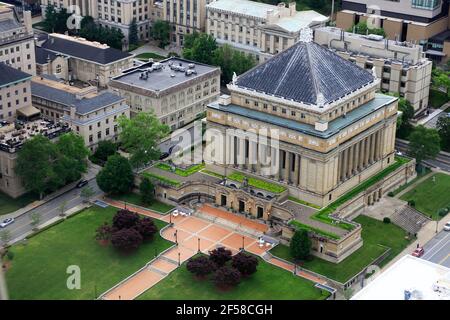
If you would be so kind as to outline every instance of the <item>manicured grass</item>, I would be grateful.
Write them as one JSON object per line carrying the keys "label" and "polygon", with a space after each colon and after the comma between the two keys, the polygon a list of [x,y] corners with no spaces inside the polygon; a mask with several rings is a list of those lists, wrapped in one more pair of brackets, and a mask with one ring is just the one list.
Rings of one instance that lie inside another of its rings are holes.
{"label": "manicured grass", "polygon": [[[11,299],[93,299],[142,267],[158,253],[170,247],[171,243],[156,235],[152,242],[143,244],[136,252],[125,254],[120,253],[110,246],[101,246],[94,238],[96,228],[105,222],[110,222],[117,209],[112,207],[104,209],[97,207],[92,207],[43,232],[29,239],[26,245],[20,244],[14,245],[11,249],[15,254],[10,268],[6,274],[7,283]],[[81,271],[81,290],[69,290],[65,284],[70,275],[66,273],[67,268],[72,265],[79,266]],[[154,220],[160,230],[166,223]]]}
{"label": "manicured grass", "polygon": [[430,93],[429,100],[430,105],[434,108],[439,108],[447,102],[449,101],[449,99],[446,93],[438,90],[436,89],[430,89]]}
{"label": "manicured grass", "polygon": [[172,171],[172,167],[169,164],[165,163],[159,163],[155,166],[158,168],[165,171],[171,172],[180,176],[186,177],[191,175],[203,169],[206,166],[203,164],[199,164],[193,165],[186,169],[176,168],[175,167],[175,171]]}
{"label": "manicured grass", "polygon": [[[366,216],[359,216],[354,220],[362,225],[362,236],[364,243],[362,247],[338,264],[332,263],[315,257],[310,261],[306,261],[303,265],[303,267],[343,283],[347,281],[367,266],[386,251],[388,246],[391,250],[389,254],[380,265],[383,266],[396,256],[413,241],[405,239],[407,233],[399,227],[393,224],[386,224],[382,222]],[[270,251],[274,255],[289,261],[293,261],[289,251],[289,246],[278,245]]]}
{"label": "manicured grass", "polygon": [[307,206],[317,209],[321,209],[321,207],[317,205],[301,200],[292,196],[289,196],[288,199],[290,200],[306,206]]}
{"label": "manicured grass", "polygon": [[34,201],[38,200],[38,197],[32,194],[26,194],[15,199],[10,197],[4,193],[0,193],[0,215],[1,215],[13,212],[17,210],[26,206]]}
{"label": "manicured grass", "polygon": [[[280,193],[285,192],[286,188],[282,186],[262,180],[250,177],[246,177],[248,178],[248,184],[251,186],[274,193]],[[245,175],[238,172],[233,172],[227,176],[228,179],[236,181],[242,183],[242,182],[246,176]]]}
{"label": "manicured grass", "polygon": [[136,59],[144,60],[148,60],[148,59],[152,58],[156,60],[162,60],[166,58],[166,57],[159,55],[155,53],[150,52],[146,52],[135,56]]}
{"label": "manicured grass", "polygon": [[[311,216],[311,218],[328,224],[333,224],[333,219],[329,215],[334,212],[337,208],[358,194],[381,180],[404,164],[410,161],[410,159],[401,157],[395,157],[395,163],[368,179],[361,183],[353,189],[348,192],[326,207]],[[340,223],[335,225],[346,230],[351,230],[355,227],[351,224],[345,223]]]}
{"label": "manicured grass", "polygon": [[338,240],[340,237],[336,234],[319,229],[306,225],[295,220],[291,220],[289,224],[297,228],[298,229],[302,229],[313,232],[320,235],[336,240]]}
{"label": "manicured grass", "polygon": [[[432,216],[434,220],[442,218],[438,216],[437,211],[442,208],[450,207],[450,176],[442,173],[437,173],[430,177],[402,196],[401,199],[406,201],[415,200],[415,208],[428,216]],[[435,177],[435,182],[433,182],[433,177]]]}
{"label": "manicured grass", "polygon": [[182,183],[178,181],[168,178],[162,176],[149,172],[146,172],[142,173],[142,176],[147,177],[151,179],[154,179],[166,184],[177,187],[181,185]]}
{"label": "manicured grass", "polygon": [[208,170],[205,169],[201,170],[202,173],[210,175],[218,178],[221,179],[225,178],[225,176],[219,174],[212,171],[210,171]]}
{"label": "manicured grass", "polygon": [[165,213],[174,208],[174,206],[159,201],[155,199],[153,201],[151,204],[147,204],[143,202],[140,195],[132,192],[132,193],[125,194],[119,195],[115,195],[111,196],[113,199],[126,202],[150,209],[156,211],[160,213]]}
{"label": "manicured grass", "polygon": [[401,186],[393,191],[392,194],[394,196],[398,194],[407,188],[411,185],[415,183],[426,175],[430,173],[431,173],[431,169],[427,168],[423,169],[425,170],[419,170],[419,172],[417,172],[417,174],[416,178],[415,178],[409,182]]}
{"label": "manicured grass", "polygon": [[219,299],[234,300],[275,300],[279,299],[300,300],[317,300],[324,299],[329,295],[314,287],[313,283],[299,277],[294,276],[293,274],[280,268],[267,263],[260,259],[257,272],[248,278],[243,280],[238,286],[227,291],[222,291],[216,288],[210,279],[197,280],[187,269],[185,264],[173,272],[165,279],[161,281],[138,298],[140,300],[184,300],[188,299],[201,300],[215,300]]}

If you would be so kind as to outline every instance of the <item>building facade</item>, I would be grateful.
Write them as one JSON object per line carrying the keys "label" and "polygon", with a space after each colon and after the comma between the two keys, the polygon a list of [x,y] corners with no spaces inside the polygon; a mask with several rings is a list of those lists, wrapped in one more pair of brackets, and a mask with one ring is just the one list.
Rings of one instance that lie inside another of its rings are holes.
{"label": "building facade", "polygon": [[151,62],[130,70],[119,76],[112,79],[110,83],[110,89],[126,99],[131,108],[132,113],[153,111],[163,124],[167,124],[172,130],[182,127],[187,124],[202,116],[206,109],[206,105],[216,100],[220,93],[220,68],[198,63],[179,58],[170,58],[157,63]]}
{"label": "building facade", "polygon": [[9,65],[14,68],[28,73],[32,75],[36,75],[35,63],[34,40],[31,17],[31,12],[27,11],[23,11],[23,22],[19,17],[14,6],[0,2],[0,61]]}
{"label": "building facade", "polygon": [[296,11],[296,3],[293,2],[287,5],[283,2],[276,6],[247,0],[218,0],[212,2],[206,6],[207,13],[206,32],[214,37],[219,44],[229,44],[235,48],[250,54],[254,56],[258,61],[262,62],[274,55],[290,47],[299,40],[300,32],[303,28],[312,28],[325,25],[328,20],[328,18],[314,11]]}
{"label": "building facade", "polygon": [[179,46],[183,46],[184,37],[186,34],[190,34],[196,32],[205,32],[206,10],[206,6],[211,0],[162,0],[162,8],[163,20],[167,21],[172,25],[171,36],[171,41],[175,43]]}
{"label": "building facade", "polygon": [[137,26],[139,39],[144,40],[148,40],[152,17],[152,10],[155,6],[155,0],[90,0],[86,1],[78,0],[73,1],[65,0],[41,0],[42,13],[45,14],[45,10],[48,5],[53,5],[56,9],[61,8],[71,9],[79,16],[91,16],[96,22],[105,27],[119,29],[123,32],[125,39],[128,39],[131,26],[134,20]]}
{"label": "building facade", "polygon": [[[55,71],[54,75],[62,79],[70,81],[77,80],[101,87],[106,87],[112,77],[114,77],[133,66],[133,55],[110,47],[105,44],[101,44],[97,42],[87,41],[86,39],[53,33],[38,42],[37,55],[37,61],[39,72],[51,72]],[[65,59],[59,59],[57,63],[53,66],[47,65],[50,58],[51,63],[53,58],[59,56]]]}
{"label": "building facade", "polygon": [[[325,206],[362,182],[395,162],[394,151],[397,111],[397,98],[376,93],[380,81],[374,75],[313,42],[300,42],[234,80],[228,87],[232,95],[207,106],[208,129],[206,142],[216,140],[215,135],[222,136],[219,150],[206,163],[209,170],[225,175],[232,170],[277,183],[284,183],[290,195],[319,206]],[[255,159],[270,159],[270,167]],[[243,130],[244,134],[239,131],[228,133],[229,128]],[[279,146],[272,147],[272,141],[279,141]],[[267,136],[267,141],[261,141],[261,136]],[[248,130],[256,133],[257,138],[250,134]]]}
{"label": "building facade", "polygon": [[416,113],[423,111],[428,105],[430,85],[431,81],[432,61],[426,58],[422,46],[411,43],[398,42],[378,37],[360,35],[352,33],[348,33],[340,29],[331,27],[317,28],[314,33],[314,41],[319,44],[327,47],[332,50],[345,59],[356,63],[357,65],[370,71],[374,69],[378,78],[381,79],[379,86],[380,91],[396,93],[403,97],[411,103]]}
{"label": "building facade", "polygon": [[40,110],[42,116],[53,121],[66,123],[73,132],[83,137],[86,146],[92,151],[94,151],[99,141],[108,140],[117,141],[119,132],[118,128],[117,119],[121,116],[130,117],[130,109],[123,98],[109,92],[98,93],[96,87],[77,88],[52,79],[41,77],[33,77],[31,87],[33,105]]}

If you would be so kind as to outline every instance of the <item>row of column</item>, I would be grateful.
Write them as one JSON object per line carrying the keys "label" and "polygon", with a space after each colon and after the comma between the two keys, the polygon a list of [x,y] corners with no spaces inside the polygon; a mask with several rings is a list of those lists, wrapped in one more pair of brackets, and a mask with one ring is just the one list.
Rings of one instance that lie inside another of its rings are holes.
{"label": "row of column", "polygon": [[227,142],[226,154],[227,156],[226,163],[237,167],[242,170],[246,170],[264,176],[273,176],[275,179],[296,185],[300,185],[300,168],[301,158],[299,154],[279,149],[270,145],[270,143],[266,144],[262,144],[247,138],[240,138],[231,136]]}
{"label": "row of column", "polygon": [[340,153],[339,160],[339,174],[338,174],[340,182],[344,181],[363,170],[375,162],[381,159],[383,155],[382,145],[383,139],[383,131],[379,130],[362,140],[349,147]]}

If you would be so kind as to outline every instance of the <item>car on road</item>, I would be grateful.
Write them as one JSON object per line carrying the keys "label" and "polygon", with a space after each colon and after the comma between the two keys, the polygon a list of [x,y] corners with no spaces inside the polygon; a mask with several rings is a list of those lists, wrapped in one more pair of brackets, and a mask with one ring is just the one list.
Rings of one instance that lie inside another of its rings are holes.
{"label": "car on road", "polygon": [[160,160],[167,159],[165,158],[169,157],[170,154],[166,152],[162,153],[160,156]]}
{"label": "car on road", "polygon": [[4,219],[0,224],[0,228],[4,228],[9,225],[13,223],[14,223],[14,218],[6,218],[8,219]]}
{"label": "car on road", "polygon": [[424,247],[420,247],[420,248],[415,249],[412,254],[412,256],[416,257],[420,258],[419,257],[423,256],[423,255],[425,252],[423,248]]}
{"label": "car on road", "polygon": [[88,184],[88,181],[86,180],[81,180],[77,183],[76,187],[79,188],[81,188]]}
{"label": "car on road", "polygon": [[450,231],[450,221],[448,222],[444,225],[444,230],[446,231]]}

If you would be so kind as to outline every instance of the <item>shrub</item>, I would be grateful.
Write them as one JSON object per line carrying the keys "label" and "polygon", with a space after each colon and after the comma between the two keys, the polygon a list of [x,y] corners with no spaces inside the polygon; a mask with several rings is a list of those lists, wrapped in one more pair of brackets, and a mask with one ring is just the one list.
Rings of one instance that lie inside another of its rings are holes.
{"label": "shrub", "polygon": [[415,204],[415,200],[408,200],[408,205],[412,207],[415,207],[416,203]]}
{"label": "shrub", "polygon": [[438,210],[438,215],[441,217],[443,217],[447,215],[448,211],[448,209],[446,208],[442,208]]}
{"label": "shrub", "polygon": [[290,245],[290,251],[292,256],[296,259],[303,260],[308,258],[310,254],[311,246],[311,241],[309,238],[308,233],[305,229],[300,229],[295,232],[295,233],[291,240]]}
{"label": "shrub", "polygon": [[125,209],[121,209],[123,210],[119,210],[113,218],[113,227],[117,230],[125,229],[135,227],[139,220],[139,216],[138,214]]}
{"label": "shrub", "polygon": [[224,266],[220,268],[214,273],[213,280],[213,281],[216,286],[224,288],[231,287],[235,286],[240,283],[241,277],[241,276],[240,272],[236,269],[232,267],[226,266]]}
{"label": "shrub", "polygon": [[113,231],[111,226],[106,222],[104,224],[97,228],[96,232],[95,239],[99,241],[104,240],[110,240],[111,238],[112,231]]}
{"label": "shrub", "polygon": [[125,251],[129,251],[137,249],[143,242],[143,238],[139,232],[133,228],[124,229],[118,230],[113,233],[111,237],[111,242],[114,247],[120,250]]}
{"label": "shrub", "polygon": [[232,267],[236,268],[241,274],[243,276],[248,276],[256,272],[257,270],[258,261],[256,257],[240,252],[232,258]]}
{"label": "shrub", "polygon": [[189,271],[194,274],[198,277],[204,277],[209,274],[216,270],[216,266],[214,262],[211,261],[211,260],[204,256],[201,256],[197,258],[192,258],[188,261],[186,266],[188,271]]}
{"label": "shrub", "polygon": [[388,217],[384,217],[383,219],[383,223],[389,224],[390,222],[391,224],[391,219]]}
{"label": "shrub", "polygon": [[146,217],[144,218],[139,220],[136,225],[135,228],[141,235],[143,238],[143,240],[149,240],[153,239],[154,234],[157,233],[158,230],[154,222],[151,218]]}
{"label": "shrub", "polygon": [[392,191],[388,193],[389,198],[390,197],[394,197],[394,193]]}
{"label": "shrub", "polygon": [[210,256],[209,257],[211,261],[215,263],[218,267],[221,267],[225,265],[225,263],[231,260],[232,252],[228,250],[223,247],[219,247],[219,248],[213,250],[209,252]]}
{"label": "shrub", "polygon": [[8,250],[6,254],[6,256],[8,259],[8,260],[12,261],[15,255],[14,252],[13,252],[9,250]]}
{"label": "shrub", "polygon": [[149,204],[153,201],[154,197],[154,187],[151,181],[148,177],[143,177],[139,186],[140,193],[143,203]]}

